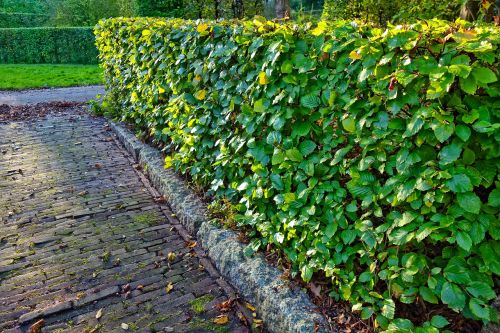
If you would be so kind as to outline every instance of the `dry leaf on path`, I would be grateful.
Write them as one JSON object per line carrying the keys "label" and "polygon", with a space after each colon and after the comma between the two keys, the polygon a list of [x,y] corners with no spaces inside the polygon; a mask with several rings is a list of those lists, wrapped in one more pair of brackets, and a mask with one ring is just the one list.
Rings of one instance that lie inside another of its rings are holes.
{"label": "dry leaf on path", "polygon": [[96,314],[95,318],[99,320],[102,316],[103,312],[103,309],[102,308],[98,310]]}
{"label": "dry leaf on path", "polygon": [[123,330],[128,330],[129,329],[129,325],[125,323],[123,323],[122,322],[121,327]]}
{"label": "dry leaf on path", "polygon": [[28,333],[40,333],[42,328],[43,327],[45,323],[44,319],[42,319],[36,322],[29,328]]}
{"label": "dry leaf on path", "polygon": [[212,321],[216,324],[220,325],[224,325],[228,323],[229,321],[229,317],[226,315],[219,315]]}
{"label": "dry leaf on path", "polygon": [[169,292],[172,291],[173,287],[173,285],[170,281],[170,284],[169,282],[165,289],[167,293],[171,293]]}

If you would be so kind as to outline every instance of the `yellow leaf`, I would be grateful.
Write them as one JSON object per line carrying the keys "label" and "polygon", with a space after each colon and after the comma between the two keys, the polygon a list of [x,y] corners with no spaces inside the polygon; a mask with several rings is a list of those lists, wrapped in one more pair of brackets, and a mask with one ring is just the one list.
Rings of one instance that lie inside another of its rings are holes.
{"label": "yellow leaf", "polygon": [[261,71],[259,74],[259,83],[260,85],[264,85],[268,84],[268,80],[265,72]]}
{"label": "yellow leaf", "polygon": [[196,75],[194,79],[194,81],[197,81],[198,82],[202,80],[202,77],[200,75]]}
{"label": "yellow leaf", "polygon": [[319,22],[317,27],[316,28],[312,30],[312,34],[316,36],[318,36],[322,34],[325,30],[327,27],[327,23],[323,21],[321,22]]}
{"label": "yellow leaf", "polygon": [[355,51],[351,51],[349,55],[349,58],[354,59],[352,60],[357,60],[362,58],[360,54]]}
{"label": "yellow leaf", "polygon": [[165,156],[165,163],[164,168],[171,168],[173,164],[173,158],[171,156],[167,156],[166,158]]}
{"label": "yellow leaf", "polygon": [[247,302],[246,301],[245,305],[250,311],[254,312],[256,309],[253,305]]}
{"label": "yellow leaf", "polygon": [[158,90],[160,95],[161,94],[162,94],[166,92],[167,91],[163,88],[161,87],[160,86]]}
{"label": "yellow leaf", "polygon": [[171,292],[173,289],[173,284],[170,282],[169,282],[165,289],[167,294]]}
{"label": "yellow leaf", "polygon": [[253,323],[258,326],[259,326],[263,324],[263,320],[257,319],[253,319]]}
{"label": "yellow leaf", "polygon": [[143,30],[142,32],[142,36],[145,36],[143,37],[151,35],[151,31],[146,29],[147,30]]}
{"label": "yellow leaf", "polygon": [[96,314],[95,318],[98,319],[100,319],[102,317],[102,313],[103,309],[99,309]]}
{"label": "yellow leaf", "polygon": [[168,261],[171,262],[175,261],[176,257],[176,254],[173,252],[169,252],[167,256]]}
{"label": "yellow leaf", "polygon": [[197,27],[197,31],[200,33],[204,32],[208,29],[208,25],[205,23],[201,23],[203,24],[199,24]]}
{"label": "yellow leaf", "polygon": [[227,324],[229,321],[229,319],[227,315],[220,315],[213,320],[213,321],[215,324],[222,325]]}
{"label": "yellow leaf", "polygon": [[201,101],[205,99],[206,95],[206,90],[200,90],[196,92],[194,96],[196,99]]}

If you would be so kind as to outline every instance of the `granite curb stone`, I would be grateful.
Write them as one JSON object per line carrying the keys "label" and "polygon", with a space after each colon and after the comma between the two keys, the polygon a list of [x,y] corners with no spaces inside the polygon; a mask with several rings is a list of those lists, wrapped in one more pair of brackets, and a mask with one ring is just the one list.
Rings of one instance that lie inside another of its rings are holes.
{"label": "granite curb stone", "polygon": [[[223,229],[213,224],[210,220],[206,206],[194,192],[190,190],[184,181],[174,171],[163,168],[164,162],[161,152],[139,141],[132,132],[121,124],[110,121],[110,126],[127,150],[141,166],[159,192],[163,194],[180,221],[189,232],[197,237],[219,271],[244,297],[255,305],[269,330],[276,333],[297,333],[328,332],[325,318],[319,314],[319,310],[311,301],[305,292],[298,289],[292,290],[285,281],[280,278],[282,274],[278,269],[267,264],[261,254],[249,258],[242,253],[246,245],[238,241],[238,237],[235,232]],[[322,328],[315,330],[316,323]]]}

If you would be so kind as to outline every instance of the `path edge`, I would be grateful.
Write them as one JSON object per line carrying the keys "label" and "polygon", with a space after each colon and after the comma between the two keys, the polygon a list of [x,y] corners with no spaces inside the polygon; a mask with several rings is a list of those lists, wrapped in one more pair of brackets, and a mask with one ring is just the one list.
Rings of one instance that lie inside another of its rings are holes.
{"label": "path edge", "polygon": [[116,135],[118,139],[138,163],[153,185],[164,197],[181,223],[191,234],[196,236],[202,247],[206,251],[218,270],[243,297],[254,305],[270,331],[277,333],[327,333],[327,322],[306,293],[298,288],[291,289],[287,283],[281,279],[282,272],[268,264],[260,254],[248,257],[243,254],[245,245],[238,240],[238,235],[233,231],[222,228],[211,222],[206,205],[202,201],[173,170],[164,168],[164,158],[159,150],[139,141],[133,133],[122,124],[109,120],[110,127]]}

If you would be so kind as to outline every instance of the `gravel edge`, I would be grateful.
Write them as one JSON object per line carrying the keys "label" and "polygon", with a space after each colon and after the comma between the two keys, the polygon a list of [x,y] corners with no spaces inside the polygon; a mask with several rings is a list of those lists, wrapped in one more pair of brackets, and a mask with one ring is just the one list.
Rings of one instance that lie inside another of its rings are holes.
{"label": "gravel edge", "polygon": [[315,323],[322,327],[327,327],[327,320],[319,314],[319,310],[311,301],[308,295],[298,288],[292,290],[281,278],[282,273],[278,269],[267,264],[261,255],[246,257],[243,253],[245,245],[238,241],[238,236],[235,232],[223,229],[211,223],[206,206],[200,199],[174,171],[163,168],[164,160],[160,151],[140,142],[131,131],[120,124],[109,121],[110,127],[127,150],[139,164],[147,175],[156,189],[164,196],[179,220],[190,233],[196,236],[201,245],[205,249],[219,271],[236,289],[244,298],[256,306],[258,312],[271,332],[280,333],[314,333],[331,332],[325,329],[315,330]]}

